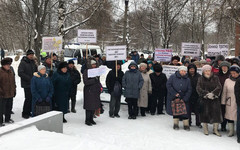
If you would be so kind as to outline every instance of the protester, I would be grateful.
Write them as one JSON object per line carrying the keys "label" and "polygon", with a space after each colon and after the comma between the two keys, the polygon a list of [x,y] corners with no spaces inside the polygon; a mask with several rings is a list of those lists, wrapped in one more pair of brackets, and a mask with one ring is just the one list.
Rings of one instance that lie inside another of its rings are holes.
{"label": "protester", "polygon": [[180,63],[180,57],[178,56],[173,56],[171,60],[171,63],[168,65],[179,66],[180,66],[179,61]]}
{"label": "protester", "polygon": [[233,58],[232,61],[231,65],[235,65],[239,66],[240,64],[239,65],[239,60],[236,56],[236,58]]}
{"label": "protester", "polygon": [[[219,72],[217,74],[218,77],[222,87],[223,87],[226,79],[229,78],[230,74],[229,70],[230,66],[230,65],[231,64],[226,61],[222,61],[220,64],[219,68]],[[223,119],[223,122],[221,124],[221,131],[227,131],[226,128],[227,121],[228,120],[224,119],[225,111],[226,106],[222,104],[221,107]],[[221,98],[221,95],[220,96]]]}
{"label": "protester", "polygon": [[67,62],[61,62],[58,67],[57,71],[55,72],[54,73],[52,77],[52,81],[54,88],[54,102],[53,100],[54,105],[53,105],[56,110],[63,112],[63,122],[65,123],[68,121],[65,119],[65,115],[68,111],[69,105],[69,99],[71,92],[71,88],[72,82],[70,74],[67,69],[68,65]]}
{"label": "protester", "polygon": [[42,65],[38,66],[38,72],[35,72],[33,77],[31,81],[31,85],[32,101],[32,116],[36,116],[35,109],[37,103],[45,102],[49,104],[50,109],[51,109],[52,103],[53,92],[54,92],[53,86],[51,81],[46,72],[46,67]]}
{"label": "protester", "polygon": [[206,135],[210,134],[208,132],[208,123],[213,124],[214,128],[213,133],[218,136],[222,136],[221,135],[218,131],[219,122],[220,123],[222,123],[221,106],[221,104],[219,98],[222,88],[218,77],[214,75],[212,71],[211,72],[212,68],[210,65],[206,65],[202,67],[202,77],[199,78],[197,85],[197,91],[199,95],[201,108],[200,109],[200,122],[204,124],[203,125],[204,134]]}
{"label": "protester", "polygon": [[115,117],[119,118],[120,117],[119,114],[121,102],[122,88],[122,79],[124,75],[124,74],[121,68],[121,62],[117,62],[117,75],[116,72],[116,64],[115,66],[108,74],[106,80],[106,84],[108,91],[108,92],[111,96],[109,106],[109,117],[113,118]]}
{"label": "protester", "polygon": [[31,109],[32,103],[32,98],[31,89],[30,84],[31,86],[31,81],[34,72],[37,72],[37,66],[34,60],[34,53],[32,50],[28,50],[26,54],[27,55],[23,57],[19,65],[18,70],[18,74],[21,79],[21,87],[24,88],[25,98],[24,104],[23,106],[22,117],[26,119],[28,119],[31,115],[32,117],[31,113],[32,107]]}
{"label": "protester", "polygon": [[154,71],[153,68],[153,62],[150,60],[148,60],[147,63],[149,71],[149,73],[152,73]]}
{"label": "protester", "polygon": [[2,68],[1,66],[0,71],[0,127],[4,126],[5,125],[3,121],[3,114],[5,117],[5,123],[11,123],[15,122],[11,119],[11,112],[13,100],[13,97],[17,96],[16,95],[16,90],[15,77],[11,69],[10,70],[11,61],[8,59],[6,58],[1,61]]}
{"label": "protester", "polygon": [[138,63],[139,57],[139,55],[137,51],[135,51],[131,53],[131,59],[135,61],[135,63]]}
{"label": "protester", "polygon": [[58,57],[56,53],[53,53],[52,57],[53,56],[52,60],[53,58],[53,63],[54,63],[56,68],[58,68],[58,67],[60,63],[60,60],[59,62]]}
{"label": "protester", "polygon": [[191,127],[192,121],[191,114],[193,111],[196,117],[195,122],[196,120],[196,126],[199,126],[197,127],[202,128],[200,121],[199,114],[199,106],[200,108],[199,100],[199,96],[196,90],[196,88],[199,77],[200,77],[202,76],[198,73],[197,72],[197,68],[195,64],[190,64],[188,67],[188,76],[191,82],[192,89],[192,93],[190,97],[189,110],[190,108],[189,113],[190,111],[189,116],[189,123]]}
{"label": "protester", "polygon": [[84,89],[84,106],[83,106],[86,111],[86,117],[85,124],[89,126],[96,125],[96,122],[93,120],[95,111],[101,108],[100,93],[101,95],[101,84],[99,78],[99,77],[88,78],[88,69],[92,69],[100,67],[99,66],[98,62],[93,58],[91,58],[87,60],[86,68],[87,67],[84,71],[83,75]]}
{"label": "protester", "polygon": [[202,66],[201,67],[201,62],[199,61],[194,61],[193,64],[195,64],[197,68],[201,68]]}
{"label": "protester", "polygon": [[4,49],[1,49],[1,60],[3,60],[5,56],[5,52]]}
{"label": "protester", "polygon": [[[173,115],[173,116],[174,124],[173,128],[177,130],[179,129],[179,120],[183,120],[184,130],[190,131],[189,122],[189,99],[191,95],[192,91],[190,80],[187,75],[187,67],[183,66],[180,66],[178,70],[175,74],[172,74],[166,84],[168,92],[167,99],[167,112],[169,115]],[[172,111],[172,107],[171,105],[173,100],[174,100],[179,97],[184,102],[186,107],[187,113],[183,115],[175,116]]]}
{"label": "protester", "polygon": [[51,57],[47,56],[45,58],[45,62],[44,60],[43,64],[46,68],[46,72],[50,78],[51,77],[52,77],[53,74],[56,70],[57,72],[57,69],[55,65],[57,64],[53,63],[52,62]]}
{"label": "protester", "polygon": [[216,57],[213,64],[212,68],[212,72],[215,74],[217,74],[219,71],[219,67],[222,61],[226,60],[225,59],[223,55],[220,55],[216,56]]}
{"label": "protester", "polygon": [[141,73],[143,80],[144,80],[143,85],[140,91],[140,96],[138,100],[138,106],[140,109],[141,116],[146,116],[145,111],[146,113],[146,109],[148,106],[148,94],[152,94],[152,89],[151,80],[149,74],[147,70],[147,64],[143,63],[141,63],[140,66],[139,70]]}
{"label": "protester", "polygon": [[236,99],[237,107],[237,124],[236,122],[237,126],[237,142],[240,143],[240,78],[238,78],[236,82],[234,87],[234,91]]}
{"label": "protester", "polygon": [[78,85],[81,81],[81,77],[79,71],[76,69],[74,61],[70,60],[69,62],[68,60],[68,71],[70,74],[72,82],[71,91],[71,95],[70,93],[69,101],[71,98],[71,112],[76,113],[76,109],[75,108],[76,103],[77,87]]}
{"label": "protester", "polygon": [[128,112],[129,116],[128,119],[136,119],[137,115],[138,106],[137,108],[138,99],[140,96],[140,89],[142,88],[144,81],[140,72],[139,72],[137,64],[135,62],[131,62],[128,68],[130,69],[125,73],[125,74],[123,77],[122,83],[124,90],[125,88],[125,93],[126,101],[128,105]]}
{"label": "protester", "polygon": [[140,57],[139,61],[138,59],[138,64],[140,64],[144,62],[145,61],[147,60],[145,59],[143,54],[141,54]]}
{"label": "protester", "polygon": [[239,78],[240,69],[236,64],[235,66],[231,66],[229,70],[231,75],[230,76],[225,82],[224,85],[221,100],[221,104],[222,104],[226,107],[224,117],[228,123],[229,131],[228,136],[230,137],[234,136],[234,121],[237,121],[237,107],[236,98],[234,92],[234,88],[236,80]]}
{"label": "protester", "polygon": [[167,93],[166,82],[167,84],[167,78],[165,74],[163,73],[162,72],[163,69],[161,65],[159,64],[155,64],[153,68],[154,68],[154,73],[151,73],[150,76],[152,87],[152,93],[150,99],[149,97],[150,104],[149,102],[150,107],[150,111],[151,115],[155,115],[157,109],[157,114],[162,115],[160,114],[164,114],[163,112],[164,100],[166,99]]}

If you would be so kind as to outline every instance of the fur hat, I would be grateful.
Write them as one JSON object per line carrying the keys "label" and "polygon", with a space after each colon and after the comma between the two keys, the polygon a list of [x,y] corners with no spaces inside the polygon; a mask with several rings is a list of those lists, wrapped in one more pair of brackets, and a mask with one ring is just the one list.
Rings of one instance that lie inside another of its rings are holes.
{"label": "fur hat", "polygon": [[182,71],[182,70],[187,72],[188,70],[186,66],[180,66],[178,69],[178,71]]}
{"label": "fur hat", "polygon": [[75,64],[73,60],[69,60],[68,63],[69,64]]}
{"label": "fur hat", "polygon": [[223,61],[220,63],[220,67],[227,66],[228,68],[232,65],[230,63],[226,61]]}
{"label": "fur hat", "polygon": [[202,68],[202,72],[207,71],[205,70],[210,70],[211,72],[212,68],[210,65],[204,65]]}
{"label": "fur hat", "polygon": [[144,67],[147,68],[147,64],[146,63],[142,63],[138,66],[140,67]]}
{"label": "fur hat", "polygon": [[214,60],[219,61],[224,61],[225,59],[226,58],[222,55],[220,55],[216,56],[216,59]]}
{"label": "fur hat", "polygon": [[163,69],[161,65],[157,63],[157,65],[156,63],[153,67],[154,72],[161,73]]}
{"label": "fur hat", "polygon": [[33,54],[35,54],[33,50],[32,51],[31,49],[27,51],[26,54],[27,56]]}
{"label": "fur hat", "polygon": [[38,67],[38,71],[43,70],[41,69],[45,69],[47,68],[43,65],[39,65]]}
{"label": "fur hat", "polygon": [[62,70],[60,69],[64,68],[68,66],[68,63],[66,62],[61,62],[58,67],[58,70]]}
{"label": "fur hat", "polygon": [[11,59],[5,58],[1,61],[1,64],[2,66],[7,65],[11,65],[12,62],[9,60]]}
{"label": "fur hat", "polygon": [[173,56],[171,60],[171,61],[175,60],[180,61],[180,57],[178,56]]}
{"label": "fur hat", "polygon": [[230,67],[229,71],[237,71],[235,72],[240,73],[240,67],[236,65],[234,65]]}
{"label": "fur hat", "polygon": [[98,63],[95,61],[95,60],[91,60],[91,65]]}

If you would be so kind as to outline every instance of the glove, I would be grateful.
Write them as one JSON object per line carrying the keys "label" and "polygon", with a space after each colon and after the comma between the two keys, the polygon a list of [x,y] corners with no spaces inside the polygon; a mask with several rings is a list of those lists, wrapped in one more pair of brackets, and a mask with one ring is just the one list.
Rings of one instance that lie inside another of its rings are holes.
{"label": "glove", "polygon": [[49,98],[48,96],[46,99],[46,102],[50,102],[51,100],[50,96]]}
{"label": "glove", "polygon": [[206,96],[208,97],[206,98],[213,100],[215,97],[216,96],[212,93],[208,93]]}
{"label": "glove", "polygon": [[42,102],[42,98],[40,98],[36,101],[41,102]]}

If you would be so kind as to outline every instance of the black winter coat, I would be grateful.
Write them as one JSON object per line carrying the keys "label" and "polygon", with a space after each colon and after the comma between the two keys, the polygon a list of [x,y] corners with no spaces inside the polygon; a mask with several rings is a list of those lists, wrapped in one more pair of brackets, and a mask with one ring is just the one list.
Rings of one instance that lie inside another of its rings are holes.
{"label": "black winter coat", "polygon": [[151,73],[150,76],[152,87],[152,92],[155,93],[159,93],[162,95],[160,96],[166,97],[167,95],[167,87],[166,89],[167,78],[165,74],[163,73],[162,73],[158,76],[157,77],[156,73]]}
{"label": "black winter coat", "polygon": [[116,77],[116,73],[115,69],[114,69],[110,71],[107,76],[106,81],[106,85],[108,89],[108,92],[111,94],[113,92],[115,83],[116,83],[117,80],[121,85],[122,87],[122,79],[124,75],[124,74],[120,69],[118,72],[118,77]]}
{"label": "black winter coat", "polygon": [[69,67],[68,71],[70,74],[72,82],[71,93],[71,95],[76,95],[77,93],[77,87],[78,85],[81,81],[81,77],[79,72],[76,68],[70,69]]}
{"label": "black winter coat", "polygon": [[30,88],[31,82],[32,76],[33,78],[33,73],[36,72],[37,72],[37,65],[36,65],[34,60],[32,60],[28,59],[25,55],[22,59],[20,64],[19,65],[18,70],[18,74],[21,79],[21,87],[24,88]]}
{"label": "black winter coat", "polygon": [[194,103],[198,101],[199,97],[199,96],[196,89],[198,81],[198,80],[201,76],[201,75],[197,73],[196,72],[194,76],[193,76],[189,74],[188,76],[190,80],[192,88],[192,93],[190,97],[191,103]]}
{"label": "black winter coat", "polygon": [[235,84],[234,91],[236,99],[237,106],[240,107],[240,77],[236,82]]}

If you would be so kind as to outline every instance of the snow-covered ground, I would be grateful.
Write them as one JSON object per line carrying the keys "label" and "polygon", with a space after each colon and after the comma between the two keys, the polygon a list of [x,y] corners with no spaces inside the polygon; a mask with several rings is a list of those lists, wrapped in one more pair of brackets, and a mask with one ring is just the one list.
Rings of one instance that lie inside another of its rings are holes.
{"label": "snow-covered ground", "polygon": [[[82,82],[78,87],[76,114],[70,113],[66,115],[68,123],[64,124],[64,134],[61,134],[44,131],[39,131],[34,127],[14,132],[8,135],[0,137],[0,150],[44,150],[60,150],[65,149],[69,150],[90,149],[88,150],[95,149],[113,150],[117,149],[126,150],[170,150],[174,149],[183,150],[240,150],[240,146],[236,141],[236,136],[231,138],[227,137],[227,133],[222,133],[223,137],[218,137],[212,134],[208,136],[203,135],[202,130],[194,126],[192,127],[190,132],[184,131],[180,122],[181,130],[175,132],[172,128],[172,117],[167,115],[154,116],[148,115],[145,117],[138,117],[137,120],[128,120],[127,106],[122,104],[120,114],[121,118],[108,118],[108,104],[104,102],[105,113],[96,119],[97,125],[91,127],[84,125],[85,113],[83,106]],[[16,121],[22,121],[21,115],[22,107],[24,99],[24,93],[20,86],[20,79],[16,74],[17,88],[17,95],[14,101],[14,106],[13,111],[16,113],[11,117]],[[17,74],[17,67],[20,61],[12,63]],[[109,94],[102,94],[101,99],[109,99]],[[212,126],[210,126],[208,131],[212,132]],[[104,77],[102,77],[100,81],[104,82]]]}

